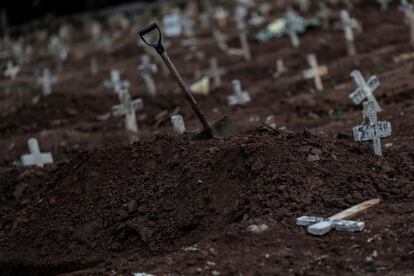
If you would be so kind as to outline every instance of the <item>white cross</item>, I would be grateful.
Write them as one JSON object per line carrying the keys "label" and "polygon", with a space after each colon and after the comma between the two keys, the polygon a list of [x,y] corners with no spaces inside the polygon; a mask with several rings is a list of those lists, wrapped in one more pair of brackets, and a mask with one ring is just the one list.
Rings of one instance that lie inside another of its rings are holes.
{"label": "white cross", "polygon": [[165,15],[163,19],[163,23],[165,35],[168,37],[177,37],[181,35],[182,31],[182,24],[178,11],[173,12],[173,13]]}
{"label": "white cross", "polygon": [[289,8],[285,13],[284,18],[285,16],[286,26],[286,32],[289,36],[291,41],[291,43],[294,48],[298,48],[300,45],[300,41],[298,36],[297,31],[295,27],[295,19],[296,15],[294,11],[293,10]]}
{"label": "white cross", "polygon": [[218,63],[217,58],[214,57],[210,59],[210,69],[209,69],[197,74],[196,79],[198,79],[202,76],[199,75],[203,75],[209,77],[214,78],[214,87],[220,87],[222,84],[221,77],[227,72],[223,69],[218,67]]}
{"label": "white cross", "polygon": [[152,64],[150,63],[150,59],[148,55],[144,55],[140,58],[142,63],[138,66],[138,70],[141,75],[143,78],[146,84],[148,92],[151,96],[155,96],[157,94],[156,91],[156,87],[155,82],[152,76],[154,74],[158,72],[158,68],[156,64]]}
{"label": "white cross", "polygon": [[125,127],[127,131],[134,134],[138,134],[138,129],[135,112],[143,108],[143,103],[142,99],[138,99],[131,101],[131,97],[127,88],[124,87],[119,95],[121,104],[112,107],[112,112],[114,116],[125,116]]}
{"label": "white cross", "polygon": [[373,76],[369,78],[367,83],[359,70],[355,70],[351,72],[351,74],[358,88],[349,96],[350,100],[356,105],[360,104],[366,99],[374,103],[376,112],[381,112],[382,108],[379,105],[373,92],[380,86],[380,82],[377,76]]}
{"label": "white cross", "polygon": [[340,17],[341,15],[341,22],[342,26],[344,29],[345,38],[347,42],[347,47],[348,53],[351,57],[352,56],[356,54],[356,51],[354,43],[355,37],[354,38],[353,28],[355,28],[356,27],[347,10],[341,10]]}
{"label": "white cross", "polygon": [[279,78],[285,71],[286,73],[286,67],[285,69],[284,63],[282,59],[277,59],[276,62],[276,71],[273,75],[273,78]]}
{"label": "white cross", "polygon": [[52,92],[52,85],[56,83],[57,83],[57,77],[51,75],[51,73],[48,68],[45,68],[43,71],[42,75],[39,79],[38,77],[38,84],[42,86],[43,94],[46,96],[51,94]]}
{"label": "white cross", "polygon": [[17,65],[13,65],[13,62],[9,61],[7,63],[7,67],[5,71],[4,72],[4,76],[6,77],[10,77],[11,79],[15,79],[16,76],[20,70],[20,67]]}
{"label": "white cross", "polygon": [[181,134],[185,133],[186,131],[186,129],[183,117],[180,115],[175,115],[171,116],[171,121],[174,132]]}
{"label": "white cross", "polygon": [[308,63],[311,68],[303,72],[303,75],[305,79],[314,79],[315,85],[317,91],[323,91],[324,89],[321,77],[326,75],[328,74],[328,70],[326,66],[319,66],[315,55],[313,54],[307,56]]}
{"label": "white cross", "polygon": [[237,105],[242,105],[247,103],[251,101],[251,99],[249,93],[245,91],[242,91],[240,80],[233,80],[232,82],[233,90],[234,94],[229,96],[228,97],[228,103],[230,106]]}
{"label": "white cross", "polygon": [[363,103],[363,114],[364,120],[363,124],[353,128],[353,132],[354,140],[358,142],[370,141],[371,139],[373,142],[373,148],[376,155],[382,156],[381,138],[385,138],[390,136],[392,131],[391,124],[386,121],[377,121],[377,113],[375,109],[375,105],[373,101],[368,101]]}
{"label": "white cross", "polygon": [[49,46],[49,50],[53,56],[54,55],[59,61],[64,61],[66,60],[68,56],[68,52],[63,42],[59,37],[55,36],[54,36],[50,39]]}
{"label": "white cross", "polygon": [[111,70],[111,79],[104,82],[104,85],[105,87],[114,89],[115,93],[116,93],[119,95],[124,88],[129,88],[129,81],[123,80],[121,80],[121,75],[119,71],[117,70]]}
{"label": "white cross", "polygon": [[53,163],[53,159],[51,153],[41,153],[37,139],[33,138],[30,138],[27,143],[29,148],[30,154],[26,154],[21,156],[21,161],[23,166],[31,166],[35,165],[39,167],[43,167],[45,164],[49,164]]}

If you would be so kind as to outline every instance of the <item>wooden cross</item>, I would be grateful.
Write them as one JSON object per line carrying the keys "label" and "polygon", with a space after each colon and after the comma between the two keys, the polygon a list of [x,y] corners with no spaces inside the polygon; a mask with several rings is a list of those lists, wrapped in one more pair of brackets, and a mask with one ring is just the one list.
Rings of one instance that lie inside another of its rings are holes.
{"label": "wooden cross", "polygon": [[374,94],[373,95],[374,90],[380,86],[380,82],[377,76],[373,76],[369,78],[367,83],[359,70],[355,70],[351,72],[351,74],[357,86],[357,88],[349,97],[352,102],[356,105],[360,104],[366,99],[374,103],[376,112],[381,112],[382,110],[377,101]]}
{"label": "wooden cross", "polygon": [[223,84],[222,83],[221,77],[226,74],[226,71],[223,69],[218,67],[218,63],[217,58],[214,57],[210,59],[210,69],[201,72],[197,72],[196,77],[196,79],[200,79],[202,76],[200,75],[203,75],[214,79],[214,87],[219,87]]}
{"label": "wooden cross", "polygon": [[150,63],[150,59],[148,55],[143,55],[141,58],[142,63],[138,66],[138,70],[141,75],[143,78],[146,84],[148,92],[151,96],[156,96],[156,87],[155,82],[152,76],[154,74],[158,72],[158,68],[156,64],[152,64]]}
{"label": "wooden cross", "polygon": [[347,10],[341,10],[340,17],[341,15],[341,22],[342,26],[344,29],[345,38],[347,42],[347,48],[348,54],[349,56],[353,56],[356,54],[356,50],[354,42],[355,38],[354,37],[353,28],[355,28],[355,26],[352,21]]}
{"label": "wooden cross", "polygon": [[239,17],[238,21],[237,19],[237,24],[241,46],[242,52],[243,55],[246,60],[251,60],[251,54],[250,47],[248,41],[247,34],[246,25],[244,21],[244,17]]}
{"label": "wooden cross", "polygon": [[27,143],[29,148],[30,154],[26,154],[21,156],[21,161],[23,166],[31,166],[36,165],[34,166],[42,167],[46,164],[50,164],[53,163],[53,159],[51,153],[41,153],[37,139],[33,138],[30,138]]}
{"label": "wooden cross", "polygon": [[284,18],[285,16],[286,26],[286,32],[289,36],[291,41],[291,43],[294,48],[298,48],[300,45],[300,41],[297,32],[296,26],[296,22],[295,17],[296,19],[296,14],[293,10],[289,8],[285,13]]}
{"label": "wooden cross", "polygon": [[249,93],[242,90],[240,81],[238,80],[233,80],[232,85],[234,94],[229,96],[228,97],[228,102],[230,106],[237,105],[242,105],[247,103],[251,101],[251,99]]}
{"label": "wooden cross", "polygon": [[391,124],[386,121],[378,121],[377,117],[377,113],[375,109],[375,105],[373,101],[368,101],[363,103],[363,114],[364,120],[363,124],[353,128],[353,132],[354,140],[358,142],[373,141],[373,145],[374,153],[379,156],[382,156],[381,138],[385,138],[390,136],[392,131]]}
{"label": "wooden cross", "polygon": [[143,103],[142,99],[131,100],[131,97],[127,88],[123,88],[120,93],[120,98],[121,104],[112,107],[112,112],[114,116],[125,116],[125,127],[128,133],[135,137],[138,132],[138,128],[136,118],[136,111],[143,109]]}
{"label": "wooden cross", "polygon": [[313,54],[307,56],[308,63],[311,68],[303,72],[303,75],[305,79],[314,79],[315,85],[317,91],[323,91],[324,89],[321,77],[326,75],[328,74],[328,70],[326,66],[319,66],[315,55]]}
{"label": "wooden cross", "polygon": [[56,83],[57,83],[57,77],[51,75],[51,74],[48,68],[45,68],[40,78],[38,78],[38,84],[42,86],[43,95],[46,96],[51,94],[52,92],[52,85]]}

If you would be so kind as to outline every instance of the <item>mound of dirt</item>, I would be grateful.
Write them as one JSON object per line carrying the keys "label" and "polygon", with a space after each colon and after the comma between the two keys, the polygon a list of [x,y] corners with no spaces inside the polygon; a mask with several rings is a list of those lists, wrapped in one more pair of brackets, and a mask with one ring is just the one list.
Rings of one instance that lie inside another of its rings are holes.
{"label": "mound of dirt", "polygon": [[70,162],[54,171],[55,178],[42,198],[17,213],[14,220],[2,220],[2,228],[0,236],[0,269],[5,274],[49,274],[72,271],[107,260],[135,254],[146,257],[167,253],[195,243],[204,237],[221,231],[228,226],[249,219],[268,217],[277,222],[292,224],[295,217],[305,214],[328,215],[367,199],[379,197],[385,200],[402,200],[414,197],[414,187],[409,184],[414,170],[412,158],[403,158],[401,154],[389,153],[384,160],[370,154],[369,145],[348,144],[349,137],[343,135],[332,141],[314,136],[306,131],[299,133],[286,133],[262,128],[230,139],[190,142],[185,137],[161,136],[152,142],[140,142],[127,146],[107,146],[83,152]]}

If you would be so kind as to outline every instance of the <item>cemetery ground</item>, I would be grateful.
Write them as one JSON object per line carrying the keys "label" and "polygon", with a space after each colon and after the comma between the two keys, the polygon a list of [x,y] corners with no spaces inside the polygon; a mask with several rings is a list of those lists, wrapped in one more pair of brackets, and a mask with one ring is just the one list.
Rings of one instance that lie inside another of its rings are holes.
{"label": "cemetery ground", "polygon": [[[397,7],[382,12],[374,1],[361,1],[352,11],[352,16],[361,21],[364,31],[356,40],[356,56],[348,57],[342,30],[312,29],[300,36],[301,46],[294,50],[288,38],[272,39],[265,43],[256,42],[251,29],[249,39],[253,59],[246,61],[240,57],[227,55],[214,44],[198,46],[207,58],[186,60],[190,49],[180,46],[180,39],[171,39],[168,53],[188,84],[194,82],[194,71],[209,68],[209,57],[217,57],[219,66],[227,71],[221,87],[212,89],[209,95],[195,97],[211,122],[227,113],[240,128],[241,133],[231,138],[193,141],[186,135],[172,134],[170,115],[183,114],[188,129],[193,131],[201,126],[171,76],[160,71],[155,77],[158,94],[155,98],[145,92],[146,87],[136,68],[144,49],[137,46],[137,31],[123,33],[109,52],[94,49],[79,37],[79,44],[58,74],[59,82],[53,86],[53,93],[44,97],[34,85],[33,71],[44,66],[54,67],[54,60],[39,56],[21,71],[14,81],[1,79],[0,84],[4,91],[0,96],[0,275],[127,275],[138,272],[160,275],[168,273],[210,275],[285,275],[406,275],[414,272],[414,85],[413,62],[408,60],[396,62],[395,58],[413,51],[409,38],[409,29]],[[384,157],[374,156],[370,143],[353,142],[352,128],[362,122],[362,108],[351,103],[347,96],[356,89],[350,74],[354,69],[360,70],[366,78],[377,74],[382,85],[374,92],[383,110],[378,117],[392,123],[393,135],[382,141]],[[330,216],[353,205],[372,198],[381,198],[381,203],[358,218],[366,223],[366,229],[359,233],[333,231],[321,237],[310,236],[295,220],[302,215]],[[145,106],[136,113],[141,141],[129,144],[121,118],[111,116],[110,109],[119,101],[117,95],[102,85],[116,67],[129,82],[132,98],[142,97]],[[55,163],[42,168],[22,168],[12,163],[27,152],[27,139],[37,137],[42,151],[52,153]],[[319,64],[329,67],[329,74],[323,77],[324,91],[313,91],[313,81],[302,79],[302,71],[308,68],[306,55],[316,54]],[[251,101],[243,106],[228,106],[226,97],[232,93],[231,82],[239,78],[244,89],[250,93]],[[276,59],[283,59],[288,70],[276,79],[272,78]],[[90,74],[89,63],[92,56],[98,60],[99,72],[95,75]],[[211,29],[197,31],[197,37],[211,38]],[[263,124],[268,116],[273,116],[274,127]],[[282,16],[283,9],[272,10],[272,17]],[[230,45],[238,45],[238,37],[230,35]]]}

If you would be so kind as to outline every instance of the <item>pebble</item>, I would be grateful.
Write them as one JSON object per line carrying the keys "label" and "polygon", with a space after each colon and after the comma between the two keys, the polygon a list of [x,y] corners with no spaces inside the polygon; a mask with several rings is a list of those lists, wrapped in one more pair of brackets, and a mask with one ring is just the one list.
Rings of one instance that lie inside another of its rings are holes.
{"label": "pebble", "polygon": [[256,225],[258,224],[253,224],[249,226],[248,225],[247,230],[253,233],[258,234],[263,232],[269,229],[269,226],[265,225],[267,224],[262,224]]}

